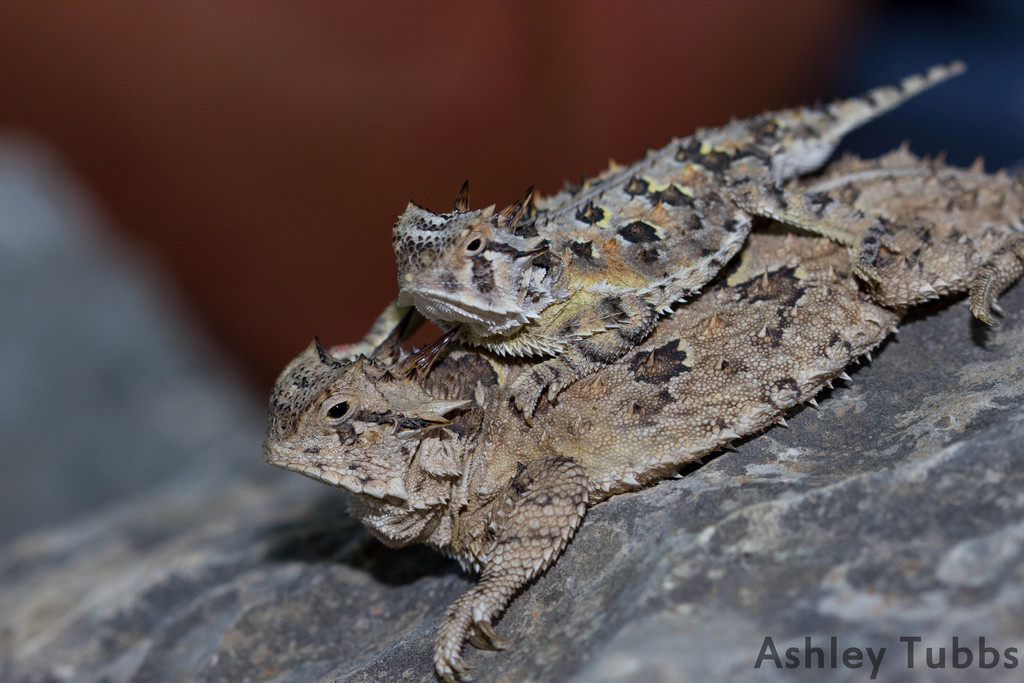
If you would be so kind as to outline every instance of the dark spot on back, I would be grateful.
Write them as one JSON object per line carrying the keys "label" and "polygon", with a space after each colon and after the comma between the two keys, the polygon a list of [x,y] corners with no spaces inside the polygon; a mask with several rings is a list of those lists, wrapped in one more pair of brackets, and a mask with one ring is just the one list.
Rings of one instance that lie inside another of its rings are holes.
{"label": "dark spot on back", "polygon": [[639,381],[647,383],[662,385],[666,384],[669,380],[691,370],[685,363],[687,356],[685,350],[680,349],[680,340],[676,339],[668,342],[652,351],[640,351],[633,355],[629,362],[629,366],[635,377]]}
{"label": "dark spot on back", "polygon": [[595,207],[591,201],[588,201],[583,207],[576,212],[576,219],[580,221],[591,225],[600,222],[605,216],[605,211],[599,207]]}
{"label": "dark spot on back", "polygon": [[663,190],[655,192],[649,193],[650,200],[655,203],[660,202],[667,205],[676,206],[694,207],[695,205],[693,198],[685,194],[673,183]]}
{"label": "dark spot on back", "polygon": [[[781,307],[788,311],[803,294],[803,287],[792,286],[800,281],[795,276],[796,267],[783,267],[769,273],[769,284],[767,288],[763,287],[761,274],[754,276],[744,282],[737,284],[733,289],[739,294],[739,299],[752,303],[764,300],[777,301]],[[785,298],[780,297],[785,287],[789,287],[793,290],[786,293]]]}
{"label": "dark spot on back", "polygon": [[625,187],[623,191],[632,196],[644,194],[648,193],[649,183],[638,176],[633,176]]}
{"label": "dark spot on back", "polygon": [[700,152],[701,142],[695,139],[691,139],[679,146],[674,157],[678,162],[698,164],[717,174],[721,174],[730,166],[732,159],[728,154],[713,149],[706,154]]}
{"label": "dark spot on back", "polygon": [[764,399],[768,402],[775,404],[770,395],[776,391],[790,390],[795,392],[796,401],[799,402],[799,398],[802,394],[799,389],[799,385],[794,378],[788,377],[779,380],[772,385],[765,388]]}
{"label": "dark spot on back", "polygon": [[592,241],[582,241],[574,240],[569,243],[569,250],[576,256],[588,262],[593,262]]}
{"label": "dark spot on back", "polygon": [[659,241],[655,227],[641,220],[634,220],[618,231],[618,234],[626,240],[632,243],[642,243],[646,242]]}

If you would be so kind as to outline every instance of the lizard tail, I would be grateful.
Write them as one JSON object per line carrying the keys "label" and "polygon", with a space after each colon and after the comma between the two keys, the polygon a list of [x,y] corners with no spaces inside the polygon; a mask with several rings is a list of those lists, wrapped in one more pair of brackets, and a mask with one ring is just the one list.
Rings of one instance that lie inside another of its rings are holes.
{"label": "lizard tail", "polygon": [[[958,60],[947,64],[934,66],[923,73],[915,74],[902,79],[898,85],[880,86],[856,97],[838,100],[824,106],[780,112],[776,119],[782,129],[789,129],[789,134],[783,133],[781,147],[771,161],[772,179],[777,183],[819,168],[828,158],[844,136],[851,131],[888,112],[920,93],[946,80],[964,72],[966,66]],[[807,135],[808,129],[817,131],[817,135]]]}

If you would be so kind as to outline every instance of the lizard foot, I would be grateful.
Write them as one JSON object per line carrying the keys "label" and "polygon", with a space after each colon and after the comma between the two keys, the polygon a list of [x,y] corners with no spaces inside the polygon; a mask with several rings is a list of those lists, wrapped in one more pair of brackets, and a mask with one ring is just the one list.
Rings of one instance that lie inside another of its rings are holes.
{"label": "lizard foot", "polygon": [[851,259],[851,265],[854,275],[866,284],[869,289],[874,290],[880,289],[882,285],[882,281],[877,269],[874,265],[874,258],[867,257],[862,253]]}
{"label": "lizard foot", "polygon": [[554,377],[549,376],[548,368],[543,363],[525,372],[515,379],[511,387],[511,393],[517,409],[522,413],[528,423],[531,419],[542,394],[548,389],[548,400],[553,402],[555,397],[560,390],[560,386],[553,384]]}
{"label": "lizard foot", "polygon": [[466,642],[479,649],[492,650],[501,650],[506,648],[506,642],[497,635],[490,621],[485,619],[474,619],[474,611],[479,611],[475,607],[474,602],[476,591],[470,591],[452,605],[446,613],[439,632],[434,653],[434,666],[441,679],[450,683],[471,681],[470,668],[462,659],[462,649]]}
{"label": "lizard foot", "polygon": [[994,283],[996,275],[993,269],[988,266],[983,266],[974,273],[971,282],[969,292],[970,309],[973,315],[986,325],[993,326],[996,322],[991,312],[1002,313],[995,300]]}

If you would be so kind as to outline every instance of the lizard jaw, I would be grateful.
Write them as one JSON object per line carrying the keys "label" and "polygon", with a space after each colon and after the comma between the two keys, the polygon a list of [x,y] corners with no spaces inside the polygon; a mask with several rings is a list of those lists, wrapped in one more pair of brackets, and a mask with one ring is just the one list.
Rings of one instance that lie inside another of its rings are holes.
{"label": "lizard jaw", "polygon": [[531,317],[521,306],[498,303],[492,306],[478,306],[443,291],[421,287],[414,291],[406,290],[400,293],[398,305],[412,305],[425,317],[431,320],[464,323],[471,327],[475,333],[485,336],[508,333],[528,322]]}

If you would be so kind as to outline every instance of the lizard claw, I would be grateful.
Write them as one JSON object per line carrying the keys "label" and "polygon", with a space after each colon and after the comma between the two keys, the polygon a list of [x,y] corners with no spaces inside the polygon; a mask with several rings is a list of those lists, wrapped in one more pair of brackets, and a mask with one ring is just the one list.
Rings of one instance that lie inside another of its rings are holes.
{"label": "lizard claw", "polygon": [[469,673],[471,668],[466,665],[462,662],[461,657],[456,656],[451,660],[446,660],[443,664],[435,662],[437,672],[441,679],[447,683],[469,683],[473,680]]}
{"label": "lizard claw", "polygon": [[983,323],[991,327],[995,326],[996,320],[990,315],[989,311],[984,310],[980,309],[976,310],[972,309],[972,312],[977,319]]}
{"label": "lizard claw", "polygon": [[474,647],[481,650],[492,650],[496,649],[480,635],[475,632],[471,632],[467,637],[468,643]]}
{"label": "lizard claw", "polygon": [[496,634],[491,623],[484,621],[478,621],[473,624],[473,629],[468,639],[470,643],[479,649],[494,650],[502,650],[506,648],[506,644],[504,640]]}
{"label": "lizard claw", "polygon": [[434,660],[435,669],[440,678],[448,683],[468,683],[473,680],[470,675],[471,667],[465,664],[459,652],[447,652],[435,651]]}

